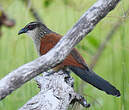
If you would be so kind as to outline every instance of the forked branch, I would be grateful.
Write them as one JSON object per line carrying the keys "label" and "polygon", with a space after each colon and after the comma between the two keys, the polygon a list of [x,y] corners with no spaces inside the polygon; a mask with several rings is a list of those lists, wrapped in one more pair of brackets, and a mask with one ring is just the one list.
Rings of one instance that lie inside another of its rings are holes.
{"label": "forked branch", "polygon": [[18,88],[28,81],[35,77],[41,73],[44,72],[60,63],[61,61],[65,59],[65,58],[70,52],[74,47],[77,44],[91,31],[93,30],[93,29],[99,21],[103,18],[113,9],[114,9],[117,4],[120,0],[98,0],[92,7],[87,10],[73,27],[73,28],[69,30],[65,36],[61,39],[53,49],[46,54],[29,63],[26,64],[11,72],[6,76],[2,79],[0,81],[0,100],[1,100]]}

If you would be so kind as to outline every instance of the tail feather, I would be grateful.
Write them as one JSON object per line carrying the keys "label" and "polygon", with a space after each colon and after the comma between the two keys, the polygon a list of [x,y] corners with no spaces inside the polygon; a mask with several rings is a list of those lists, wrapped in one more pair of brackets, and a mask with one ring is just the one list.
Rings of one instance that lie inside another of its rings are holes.
{"label": "tail feather", "polygon": [[111,94],[111,95],[119,97],[120,95],[119,89],[118,91],[113,85],[110,84],[110,83],[99,76],[91,70],[89,69],[90,70],[84,69],[77,67],[70,66],[69,68],[77,75],[83,80],[87,82],[97,88],[101,90],[106,92],[107,94]]}

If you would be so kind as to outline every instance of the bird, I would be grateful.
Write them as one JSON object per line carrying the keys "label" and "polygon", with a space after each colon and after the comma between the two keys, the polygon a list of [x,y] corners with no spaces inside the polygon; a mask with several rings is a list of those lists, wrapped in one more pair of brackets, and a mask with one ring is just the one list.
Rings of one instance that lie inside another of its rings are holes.
{"label": "bird", "polygon": [[[105,92],[110,95],[112,95],[118,97],[121,95],[119,90],[114,86],[107,81],[105,80],[94,72],[93,70],[89,68],[84,59],[76,48],[73,48],[72,50],[66,58],[59,64],[53,68],[55,70],[53,71],[58,71],[62,69],[68,68],[70,70],[78,76],[83,80],[88,83],[100,90]],[[53,31],[47,27],[44,23],[38,21],[34,21],[27,24],[27,25],[18,32],[18,35],[25,33],[33,40],[35,47],[39,56],[41,56],[45,54],[55,46],[62,37],[61,35]]]}

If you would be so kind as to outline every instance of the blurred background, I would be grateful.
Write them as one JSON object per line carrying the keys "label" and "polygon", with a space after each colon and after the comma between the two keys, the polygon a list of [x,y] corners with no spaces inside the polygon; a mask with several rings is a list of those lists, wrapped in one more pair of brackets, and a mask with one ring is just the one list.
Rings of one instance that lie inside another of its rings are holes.
{"label": "blurred background", "polygon": [[[90,34],[86,37],[76,46],[91,68],[93,68],[95,72],[114,85],[121,91],[121,97],[117,98],[106,94],[102,92],[88,84],[82,81],[76,76],[72,74],[75,80],[75,90],[79,93],[85,96],[85,97],[92,106],[88,110],[129,110],[129,30],[129,0],[122,0],[113,11],[104,18],[94,29]],[[38,57],[34,48],[32,40],[25,35],[17,36],[18,31],[28,23],[35,20],[37,18],[44,22],[46,25],[54,31],[63,35],[75,24],[80,17],[92,4],[96,2],[96,0],[0,0],[1,9],[0,14],[0,75],[0,79],[2,78],[10,72],[22,65],[31,61]],[[16,110],[24,104],[33,96],[37,94],[39,90],[35,82],[32,80],[27,83],[0,102],[0,110]],[[72,107],[70,107],[70,110],[87,110],[77,103]],[[2,13],[6,13],[4,15],[7,21],[2,21]]]}

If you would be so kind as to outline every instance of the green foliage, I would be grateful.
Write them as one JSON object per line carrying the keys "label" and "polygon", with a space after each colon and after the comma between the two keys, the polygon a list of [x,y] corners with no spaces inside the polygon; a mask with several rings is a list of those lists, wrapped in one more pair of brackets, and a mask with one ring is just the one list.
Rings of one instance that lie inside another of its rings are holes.
{"label": "green foliage", "polygon": [[[97,73],[105,79],[109,81],[114,85],[120,90],[122,95],[119,99],[112,96],[107,95],[103,92],[102,92],[91,86],[84,83],[84,89],[83,93],[87,96],[88,102],[92,104],[91,110],[128,110],[129,96],[128,92],[129,90],[128,86],[129,82],[129,54],[128,56],[129,51],[129,47],[128,43],[129,39],[128,34],[129,36],[129,21],[123,24],[120,29],[114,34],[113,38],[108,44],[96,66],[94,70]],[[37,55],[34,48],[32,40],[24,35],[18,36],[17,33],[23,26],[29,22],[34,20],[31,15],[29,11],[23,3],[19,0],[1,0],[1,2],[6,11],[10,16],[12,18],[16,19],[16,26],[11,29],[2,27],[3,35],[0,41],[0,78],[2,78],[10,72],[22,65],[31,61],[37,58]],[[33,5],[39,13],[39,14],[43,19],[47,26],[53,30],[63,35],[74,25],[79,18],[84,12],[84,11],[88,9],[93,2],[96,2],[96,0],[92,1],[80,0],[73,0],[78,6],[77,8],[81,7],[82,10],[74,10],[76,7],[73,8],[71,4],[70,7],[67,7],[63,0],[45,0],[45,1],[39,0],[32,0]],[[123,0],[116,9],[112,12],[104,19],[100,22],[92,32],[77,45],[77,47],[80,52],[85,59],[88,64],[90,64],[91,59],[97,50],[100,44],[105,38],[106,35],[111,28],[114,24],[121,17],[119,17],[123,12],[123,8],[125,11],[128,7],[129,1],[127,0]],[[27,83],[0,102],[0,110],[16,110],[24,104],[33,96],[38,93],[37,84],[32,80]],[[75,79],[75,88],[78,92],[80,89],[80,85],[81,81],[74,73],[73,76]],[[48,7],[46,8],[43,7],[43,2],[47,1],[49,3],[46,3]],[[69,2],[71,0],[65,0]]]}
{"label": "green foliage", "polygon": [[80,50],[85,51],[89,54],[92,55],[94,54],[94,51],[91,49],[84,45],[79,44],[78,46],[77,44],[77,48]]}
{"label": "green foliage", "polygon": [[122,81],[121,87],[123,95],[121,99],[122,104],[121,109],[124,108],[124,110],[128,110],[128,106],[126,96],[128,92],[127,91],[127,87],[126,89],[127,85],[128,87],[127,82],[128,84],[126,75],[127,73],[127,60],[126,55],[128,55],[125,50],[125,42],[126,44],[125,40],[126,34],[125,36],[126,31],[125,33],[125,27],[123,24],[121,28],[121,34],[120,32],[121,38],[121,57],[122,65],[121,63],[122,69],[122,76],[121,81],[122,79],[121,83]]}
{"label": "green foliage", "polygon": [[98,39],[97,40],[95,36],[88,36],[88,39],[87,39],[90,44],[96,49],[98,48],[100,43]]}
{"label": "green foliage", "polygon": [[45,7],[49,7],[53,1],[54,0],[44,0],[43,3]]}
{"label": "green foliage", "polygon": [[68,5],[68,4],[70,0],[63,0],[64,4],[67,5]]}

